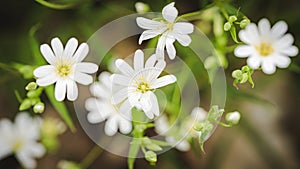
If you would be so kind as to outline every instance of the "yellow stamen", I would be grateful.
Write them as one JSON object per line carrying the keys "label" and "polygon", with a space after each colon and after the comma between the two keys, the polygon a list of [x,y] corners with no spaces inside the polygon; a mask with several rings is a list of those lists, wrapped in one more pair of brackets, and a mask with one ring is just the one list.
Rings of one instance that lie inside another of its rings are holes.
{"label": "yellow stamen", "polygon": [[60,76],[64,77],[68,75],[71,71],[71,66],[67,64],[62,64],[58,66],[57,71]]}
{"label": "yellow stamen", "polygon": [[272,46],[268,43],[263,42],[259,45],[261,46],[255,46],[256,50],[258,51],[261,56],[267,56],[274,52],[274,50]]}

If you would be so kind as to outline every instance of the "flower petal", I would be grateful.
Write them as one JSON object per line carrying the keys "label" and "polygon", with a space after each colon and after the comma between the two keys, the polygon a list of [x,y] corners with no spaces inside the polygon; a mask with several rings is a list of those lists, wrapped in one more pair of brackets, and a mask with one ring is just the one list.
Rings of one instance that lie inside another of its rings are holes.
{"label": "flower petal", "polygon": [[61,58],[63,54],[63,45],[59,38],[55,37],[57,38],[53,38],[51,41],[51,46],[53,50],[56,57]]}
{"label": "flower petal", "polygon": [[75,69],[75,70],[83,73],[87,73],[91,74],[97,72],[98,68],[98,65],[94,64],[95,63],[85,62],[80,62],[82,63],[77,63]]}
{"label": "flower petal", "polygon": [[126,134],[130,133],[132,129],[132,126],[131,121],[129,121],[125,119],[120,116],[119,119],[119,128],[121,133]]}
{"label": "flower petal", "polygon": [[56,82],[55,89],[55,97],[57,101],[63,101],[65,98],[66,93],[67,81],[65,80],[60,80]]}
{"label": "flower petal", "polygon": [[185,22],[179,22],[175,23],[173,27],[173,31],[180,34],[190,34],[194,31],[194,27],[193,24]]}
{"label": "flower petal", "polygon": [[128,97],[128,91],[127,87],[125,87],[113,94],[112,99],[113,100],[111,100],[113,104],[118,104],[124,100]]}
{"label": "flower petal", "polygon": [[56,61],[57,58],[55,56],[53,52],[48,44],[44,44],[40,46],[40,50],[42,54],[45,59],[49,64],[54,65]]}
{"label": "flower petal", "polygon": [[144,29],[158,30],[166,26],[165,25],[165,24],[161,22],[152,20],[145,18],[141,17],[137,17],[136,20],[138,26]]}
{"label": "flower petal", "polygon": [[22,151],[18,153],[17,152],[16,157],[21,164],[24,168],[36,168],[36,164],[37,165],[35,160],[31,157],[29,153],[25,151]]}
{"label": "flower petal", "polygon": [[189,151],[190,149],[190,144],[185,140],[181,140],[181,141],[177,143],[176,148],[181,151],[186,152],[184,151]]}
{"label": "flower petal", "polygon": [[247,64],[253,69],[258,69],[261,63],[261,58],[258,56],[250,56],[247,60]]}
{"label": "flower petal", "polygon": [[138,51],[137,49],[134,55],[134,70],[136,71],[140,70],[144,68],[144,55],[143,50],[142,52],[139,48]]}
{"label": "flower petal", "polygon": [[272,36],[276,38],[280,37],[286,33],[288,28],[288,27],[285,21],[280,21],[278,22],[273,26],[271,30]]}
{"label": "flower petal", "polygon": [[43,65],[45,66],[41,66],[35,69],[33,73],[35,77],[39,78],[44,77],[54,72],[55,72],[55,67],[51,65]]}
{"label": "flower petal", "polygon": [[151,109],[154,115],[159,116],[160,110],[159,112],[159,107],[158,103],[157,98],[153,92],[149,92],[150,101],[152,106],[152,108]]}
{"label": "flower petal", "polygon": [[257,44],[259,39],[259,35],[257,27],[254,23],[250,23],[246,28],[245,30],[242,30],[239,32],[239,36],[240,40],[247,44],[253,44],[253,45]]}
{"label": "flower petal", "polygon": [[77,99],[78,95],[78,89],[77,85],[74,81],[70,80],[67,82],[67,96],[68,100],[73,101],[75,101]]}
{"label": "flower petal", "polygon": [[171,84],[175,82],[176,82],[177,78],[173,75],[166,75],[164,76],[159,78],[155,80],[153,84],[152,83],[151,88],[155,88],[155,89]]}
{"label": "flower petal", "polygon": [[167,38],[166,41],[166,46],[167,52],[169,56],[169,57],[172,61],[175,57],[176,55],[176,50],[173,44],[175,40],[173,39],[171,39]]}
{"label": "flower petal", "polygon": [[141,96],[140,100],[139,100],[141,107],[145,114],[148,118],[153,119],[154,117],[153,107],[151,97],[150,99],[151,95],[152,92],[148,91],[150,92],[143,93]]}
{"label": "flower petal", "polygon": [[130,81],[130,78],[126,76],[118,74],[114,74],[110,76],[110,79],[112,83],[117,84],[124,86],[128,86]]}
{"label": "flower petal", "polygon": [[70,39],[69,39],[65,47],[65,49],[63,53],[63,57],[69,57],[73,56],[73,55],[76,50],[78,46],[78,42],[76,38],[72,38]]}
{"label": "flower petal", "polygon": [[134,71],[131,66],[130,66],[122,59],[117,59],[115,62],[115,64],[118,69],[119,70],[125,75],[131,77],[134,75]]}
{"label": "flower petal", "polygon": [[262,71],[267,74],[272,74],[276,71],[276,67],[275,64],[270,61],[264,61],[262,64]]}
{"label": "flower petal", "polygon": [[43,77],[36,80],[36,83],[40,86],[47,86],[52,84],[56,82],[59,78],[57,74],[56,73],[52,73],[48,75]]}
{"label": "flower petal", "polygon": [[156,55],[154,54],[150,56],[147,60],[145,64],[145,68],[152,67],[153,67],[156,61]]}
{"label": "flower petal", "polygon": [[29,148],[30,146],[30,151],[32,156],[36,158],[39,158],[43,156],[46,152],[46,151],[42,144],[37,143],[33,142],[30,144],[32,145],[28,145]]}
{"label": "flower petal", "polygon": [[139,39],[139,42],[137,43],[142,44],[143,41],[146,40],[153,38],[159,35],[160,34],[161,34],[167,29],[163,27],[164,28],[159,29],[149,30],[144,31],[141,35]]}
{"label": "flower petal", "polygon": [[284,49],[280,50],[280,53],[285,55],[293,57],[294,56],[298,55],[298,48],[295,46],[291,46],[289,47],[288,47]]}
{"label": "flower petal", "polygon": [[116,135],[116,133],[118,129],[118,125],[117,122],[118,124],[118,119],[115,117],[113,116],[109,118],[106,123],[105,126],[104,130],[106,135],[111,136],[113,136],[115,133]]}
{"label": "flower petal", "polygon": [[274,57],[274,61],[279,68],[287,68],[291,62],[291,59],[287,56],[285,56],[277,55],[275,59]]}
{"label": "flower petal", "polygon": [[175,3],[173,2],[165,6],[162,10],[162,12],[163,18],[169,22],[173,23],[178,15],[178,12],[176,8],[174,7]]}
{"label": "flower petal", "polygon": [[189,35],[177,34],[176,36],[176,40],[182,45],[184,46],[188,46],[191,42],[192,41]]}
{"label": "flower petal", "polygon": [[164,59],[164,49],[166,45],[166,37],[164,34],[159,38],[156,49],[156,54],[155,52],[157,59],[158,60]]}
{"label": "flower petal", "polygon": [[119,112],[125,115],[125,116],[130,118],[131,120],[131,110],[133,106],[131,105],[128,99],[126,100],[125,100],[122,104],[119,109]]}
{"label": "flower petal", "polygon": [[270,21],[269,23],[268,19],[264,18],[262,19],[258,22],[258,26],[259,32],[262,37],[269,37],[270,35]]}
{"label": "flower petal", "polygon": [[75,81],[83,85],[88,85],[92,83],[93,81],[93,77],[90,75],[84,73],[78,72],[76,72],[74,78]]}
{"label": "flower petal", "polygon": [[249,45],[241,45],[237,47],[236,47],[234,51],[234,55],[240,58],[244,58],[249,56],[255,52],[254,50],[253,52],[253,47]]}
{"label": "flower petal", "polygon": [[77,63],[83,61],[87,55],[89,51],[89,47],[87,43],[84,43],[80,44],[79,48],[78,48],[73,57],[77,62]]}

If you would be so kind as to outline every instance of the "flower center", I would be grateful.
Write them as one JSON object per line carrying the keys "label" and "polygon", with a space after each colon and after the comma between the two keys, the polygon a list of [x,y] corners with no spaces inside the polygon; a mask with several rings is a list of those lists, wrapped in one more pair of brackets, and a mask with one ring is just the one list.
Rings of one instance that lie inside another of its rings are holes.
{"label": "flower center", "polygon": [[174,24],[172,23],[168,23],[167,26],[168,30],[173,30],[173,28]]}
{"label": "flower center", "polygon": [[59,65],[57,69],[58,74],[63,77],[67,76],[71,71],[71,66],[67,64],[61,64],[63,65]]}
{"label": "flower center", "polygon": [[139,78],[137,82],[136,80],[136,91],[139,92],[144,93],[150,90],[151,90],[150,87],[150,85],[146,82],[145,82],[144,78]]}
{"label": "flower center", "polygon": [[274,52],[274,50],[272,46],[268,43],[263,42],[259,45],[261,46],[255,46],[256,50],[258,51],[261,56],[267,56]]}
{"label": "flower center", "polygon": [[14,145],[12,150],[14,151],[12,152],[16,152],[19,151],[22,146],[23,146],[24,142],[22,140],[19,140],[15,141]]}

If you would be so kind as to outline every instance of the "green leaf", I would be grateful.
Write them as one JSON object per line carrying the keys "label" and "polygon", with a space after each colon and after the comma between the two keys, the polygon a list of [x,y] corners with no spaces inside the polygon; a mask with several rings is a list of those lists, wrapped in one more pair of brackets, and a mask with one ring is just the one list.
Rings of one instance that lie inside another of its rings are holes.
{"label": "green leaf", "polygon": [[129,169],[133,169],[134,168],[134,164],[135,158],[138,153],[140,146],[141,145],[136,143],[139,141],[135,138],[133,138],[133,140],[130,145],[128,157],[128,167]]}
{"label": "green leaf", "polygon": [[237,38],[236,28],[235,25],[232,25],[230,31],[231,36],[234,41],[234,42],[239,43],[240,43]]}
{"label": "green leaf", "polygon": [[73,122],[65,105],[64,102],[59,102],[55,99],[54,94],[54,86],[52,85],[47,87],[46,86],[45,91],[47,96],[49,100],[54,107],[58,112],[62,118],[66,123],[73,133],[74,132],[76,131],[76,127],[75,129]]}

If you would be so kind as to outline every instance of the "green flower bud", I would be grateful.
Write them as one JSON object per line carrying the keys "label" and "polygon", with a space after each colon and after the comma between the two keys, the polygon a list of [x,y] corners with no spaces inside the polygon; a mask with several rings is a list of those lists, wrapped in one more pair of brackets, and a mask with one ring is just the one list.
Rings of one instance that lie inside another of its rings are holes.
{"label": "green flower bud", "polygon": [[236,21],[237,19],[237,17],[233,15],[229,17],[228,20],[231,24],[232,23]]}
{"label": "green flower bud", "polygon": [[35,104],[33,108],[33,111],[36,113],[43,113],[45,108],[44,103],[40,102],[36,104]]}
{"label": "green flower bud", "polygon": [[236,111],[235,112],[227,113],[225,118],[228,123],[230,124],[234,124],[234,125],[239,123],[239,121],[241,117],[240,113]]}
{"label": "green flower bud", "polygon": [[240,70],[234,70],[232,73],[232,77],[237,79],[241,79],[243,76],[243,72]]}
{"label": "green flower bud", "polygon": [[223,27],[225,31],[229,31],[231,28],[231,23],[227,22],[223,25],[225,26]]}
{"label": "green flower bud", "polygon": [[147,151],[145,154],[145,156],[146,160],[150,162],[151,163],[156,163],[157,161],[157,156],[155,152],[151,151]]}
{"label": "green flower bud", "polygon": [[243,19],[240,23],[240,28],[244,29],[245,28],[249,25],[247,24],[250,24],[250,20],[248,19]]}
{"label": "green flower bud", "polygon": [[31,66],[27,65],[24,65],[20,66],[17,68],[19,72],[23,75],[24,79],[29,79],[33,78],[33,72],[34,68]]}
{"label": "green flower bud", "polygon": [[30,99],[27,99],[23,100],[23,101],[19,107],[19,111],[22,111],[30,108],[32,106],[31,102],[32,103]]}
{"label": "green flower bud", "polygon": [[31,90],[35,90],[37,88],[37,84],[34,82],[30,82],[30,84],[29,82],[25,88],[25,90],[30,91]]}
{"label": "green flower bud", "polygon": [[242,84],[243,83],[247,82],[248,78],[249,77],[247,73],[243,73],[242,76],[240,83]]}
{"label": "green flower bud", "polygon": [[251,70],[250,69],[249,66],[243,66],[242,69],[243,72],[247,72]]}

